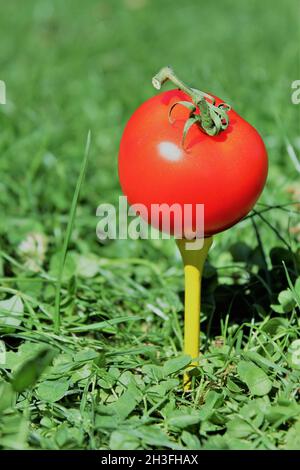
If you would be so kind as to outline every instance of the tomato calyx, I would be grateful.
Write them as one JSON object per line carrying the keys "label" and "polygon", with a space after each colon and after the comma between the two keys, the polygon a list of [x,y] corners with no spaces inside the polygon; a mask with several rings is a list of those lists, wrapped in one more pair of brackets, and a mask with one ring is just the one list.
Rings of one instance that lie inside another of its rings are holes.
{"label": "tomato calyx", "polygon": [[214,97],[197,89],[189,87],[176,76],[172,68],[168,66],[163,68],[152,78],[152,84],[156,89],[160,89],[163,84],[169,80],[177,86],[181,90],[191,97],[192,102],[186,101],[179,101],[172,105],[169,111],[169,121],[172,122],[171,117],[172,111],[177,105],[181,105],[187,108],[190,112],[189,117],[186,122],[183,130],[182,143],[183,146],[189,130],[194,124],[198,125],[199,129],[211,136],[215,136],[228,127],[229,123],[229,117],[227,113],[231,109],[229,105],[225,103],[221,103],[217,105]]}

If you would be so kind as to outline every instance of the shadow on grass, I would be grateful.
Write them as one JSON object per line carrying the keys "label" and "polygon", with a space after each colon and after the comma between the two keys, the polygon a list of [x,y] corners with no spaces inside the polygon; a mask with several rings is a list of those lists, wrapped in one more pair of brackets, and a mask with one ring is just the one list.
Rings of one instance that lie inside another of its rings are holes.
{"label": "shadow on grass", "polygon": [[[229,324],[240,324],[251,320],[260,321],[267,315],[272,314],[271,304],[278,304],[278,294],[283,290],[288,288],[288,281],[284,265],[293,284],[300,273],[300,254],[281,247],[275,247],[269,252],[269,262],[259,248],[252,249],[244,242],[233,244],[229,249],[234,261],[239,263],[239,268],[229,267],[228,277],[230,283],[224,282],[224,270],[218,272],[214,267],[207,263],[204,274],[203,283],[203,310],[207,316],[203,324],[203,329],[210,338],[221,334],[220,327],[220,320],[225,318],[229,313]],[[274,311],[272,315],[279,316]]]}

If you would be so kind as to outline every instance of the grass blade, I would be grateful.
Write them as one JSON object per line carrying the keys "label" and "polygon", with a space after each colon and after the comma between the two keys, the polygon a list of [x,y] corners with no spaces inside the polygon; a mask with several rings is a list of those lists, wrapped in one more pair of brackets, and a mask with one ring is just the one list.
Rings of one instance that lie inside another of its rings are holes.
{"label": "grass blade", "polygon": [[60,311],[60,301],[61,293],[62,277],[67,253],[68,247],[70,240],[73,228],[80,191],[84,177],[86,169],[88,158],[90,146],[91,139],[91,135],[90,130],[88,133],[84,155],[80,171],[72,201],[67,227],[66,233],[64,239],[60,262],[58,275],[56,289],[55,301],[54,322],[54,329],[55,333],[59,332],[61,322]]}

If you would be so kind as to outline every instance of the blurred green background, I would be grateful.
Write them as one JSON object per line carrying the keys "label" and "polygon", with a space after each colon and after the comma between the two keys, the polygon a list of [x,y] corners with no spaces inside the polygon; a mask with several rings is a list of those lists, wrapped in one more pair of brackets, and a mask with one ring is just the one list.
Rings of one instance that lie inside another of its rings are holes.
{"label": "blurred green background", "polygon": [[[299,252],[299,174],[291,156],[300,155],[300,107],[291,103],[291,83],[300,78],[299,31],[299,1],[249,0],[204,1],[200,0],[25,0],[0,0],[0,80],[6,81],[7,105],[0,105],[0,331],[8,352],[8,362],[0,366],[0,423],[0,448],[176,448],[177,444],[187,448],[293,448],[298,445],[299,427],[291,427],[299,413],[298,395],[299,375],[287,361],[287,350],[300,334],[296,314],[296,293],[286,292],[278,303],[277,295],[288,287],[283,260],[294,283],[300,271]],[[117,171],[118,145],[126,122],[136,108],[155,93],[150,78],[167,63],[189,84],[219,96],[259,130],[266,144],[270,162],[269,180],[256,209],[264,214],[250,218],[216,237],[204,281],[202,344],[205,364],[191,397],[182,396],[179,375],[183,364],[168,364],[169,379],[157,385],[157,375],[163,378],[161,363],[182,351],[183,274],[180,260],[173,240],[116,241],[101,245],[96,238],[96,207],[102,202],[117,203],[120,192]],[[54,336],[52,322],[58,261],[89,128],[93,137],[86,176],[82,189],[61,288],[62,330]],[[261,365],[273,382],[255,400],[235,368],[241,358],[254,366],[249,352],[261,353]],[[45,343],[59,353],[57,360],[43,376],[25,361]],[[251,420],[255,415],[257,433],[239,431],[240,410]],[[15,387],[21,377],[38,377],[39,383]],[[210,398],[202,416],[189,415],[204,404],[209,393]],[[222,336],[219,346],[213,341],[216,334]],[[201,422],[201,431],[188,425]]]}
{"label": "blurred green background", "polygon": [[1,206],[4,213],[26,218],[34,213],[51,220],[58,213],[63,214],[68,211],[88,129],[92,131],[92,148],[87,178],[83,190],[86,213],[94,214],[96,206],[103,200],[113,200],[119,190],[117,174],[117,157],[119,140],[126,121],[140,103],[155,93],[150,78],[163,65],[172,64],[178,74],[192,84],[222,97],[259,130],[266,142],[270,156],[269,203],[278,202],[278,189],[296,174],[287,154],[283,135],[287,135],[298,151],[299,107],[291,105],[291,82],[299,76],[299,2],[288,0],[284,5],[270,0],[233,1],[229,0],[215,2],[199,1],[120,0],[104,1],[51,0],[18,2],[13,0],[9,2],[1,1],[0,36],[1,40],[0,59],[1,79],[6,82],[8,104],[0,108],[1,194]]}

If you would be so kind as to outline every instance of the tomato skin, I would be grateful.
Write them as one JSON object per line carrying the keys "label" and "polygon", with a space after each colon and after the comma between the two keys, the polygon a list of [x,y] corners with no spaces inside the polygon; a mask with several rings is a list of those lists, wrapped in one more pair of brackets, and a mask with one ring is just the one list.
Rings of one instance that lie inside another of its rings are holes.
{"label": "tomato skin", "polygon": [[[141,203],[147,207],[149,216],[147,221],[151,223],[151,204],[188,204],[192,204],[194,209],[197,204],[204,204],[204,236],[210,236],[226,229],[238,222],[252,209],[264,186],[268,170],[268,160],[264,143],[256,130],[233,110],[229,111],[229,127],[216,136],[209,136],[193,124],[182,147],[183,128],[189,113],[183,106],[177,105],[172,112],[173,123],[169,123],[168,114],[171,106],[178,101],[191,101],[190,97],[180,90],[171,90],[156,95],[146,101],[136,110],[127,123],[121,140],[119,154],[119,175],[121,187],[130,204]],[[195,223],[195,213],[193,209],[193,230]],[[217,98],[215,103],[219,104],[221,100]]]}

